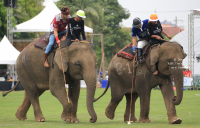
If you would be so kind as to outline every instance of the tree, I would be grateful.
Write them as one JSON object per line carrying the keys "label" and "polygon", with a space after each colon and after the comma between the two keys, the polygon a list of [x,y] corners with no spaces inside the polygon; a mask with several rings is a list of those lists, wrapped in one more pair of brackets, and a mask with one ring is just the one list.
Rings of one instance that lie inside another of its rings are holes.
{"label": "tree", "polygon": [[[13,9],[13,13],[16,20],[15,24],[19,24],[29,20],[37,15],[43,10],[44,6],[41,4],[45,1],[43,0],[18,0],[17,5],[17,7]],[[35,33],[15,33],[16,37],[14,38],[35,38]]]}
{"label": "tree", "polygon": [[104,16],[103,23],[103,28],[102,32],[104,35],[105,50],[106,62],[107,67],[112,57],[122,48],[131,42],[130,30],[122,30],[121,25],[120,27],[120,22],[122,22],[122,19],[127,19],[130,15],[129,11],[125,9],[119,4],[117,0],[104,0],[103,3]]}
{"label": "tree", "polygon": [[0,31],[1,29],[0,34],[0,39],[4,37],[3,36],[7,34],[7,14],[6,7],[4,7],[4,3],[3,0],[0,0]]}
{"label": "tree", "polygon": [[[57,2],[57,6],[61,9],[63,5],[67,5],[70,9],[72,16],[75,16],[76,11],[80,9],[84,10],[86,14],[85,25],[86,25],[93,28],[93,32],[98,34],[101,33],[104,35],[104,48],[106,59],[106,65],[107,67],[110,61],[110,60],[117,52],[119,50],[131,42],[130,30],[122,29],[120,25],[120,22],[122,22],[122,19],[127,19],[130,15],[129,11],[125,9],[120,5],[119,4],[117,0],[61,0]],[[98,57],[99,58],[101,58],[101,47],[100,38],[94,36],[94,42],[99,42],[94,44],[94,49]],[[101,60],[102,59],[98,59],[98,64],[100,65]]]}

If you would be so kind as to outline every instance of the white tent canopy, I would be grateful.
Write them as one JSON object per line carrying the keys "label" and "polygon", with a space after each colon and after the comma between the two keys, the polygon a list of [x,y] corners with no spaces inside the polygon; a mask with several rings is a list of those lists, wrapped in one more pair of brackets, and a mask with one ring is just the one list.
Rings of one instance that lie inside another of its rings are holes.
{"label": "white tent canopy", "polygon": [[[55,15],[59,14],[61,12],[58,8],[54,3],[52,0],[50,0],[50,1],[47,5],[38,15],[31,19],[18,25],[14,27],[13,32],[50,32],[50,24],[52,21]],[[86,26],[83,28],[85,28],[85,32],[93,33],[93,29],[90,28]]]}
{"label": "white tent canopy", "polygon": [[[197,62],[196,56],[197,57],[199,54],[200,56],[200,35],[199,37],[200,33],[200,26],[196,26],[198,27],[194,27],[194,55],[195,53],[194,60],[194,75],[200,74],[200,62]],[[171,41],[175,41],[181,44],[183,47],[185,53],[188,54],[188,30],[185,30],[181,32],[180,33],[173,37]],[[186,57],[183,61],[183,66],[187,68],[189,67],[188,64],[188,57]]]}
{"label": "white tent canopy", "polygon": [[15,50],[15,48],[9,41],[5,35],[0,43],[0,64],[15,64],[18,56],[20,53],[16,48]]}

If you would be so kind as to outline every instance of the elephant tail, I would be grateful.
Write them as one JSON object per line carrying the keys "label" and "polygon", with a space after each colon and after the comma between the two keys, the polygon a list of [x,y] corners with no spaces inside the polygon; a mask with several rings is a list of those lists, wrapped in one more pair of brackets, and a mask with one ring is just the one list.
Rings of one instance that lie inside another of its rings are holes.
{"label": "elephant tail", "polygon": [[93,102],[95,102],[103,96],[107,91],[110,85],[109,79],[108,82],[104,91],[99,97],[93,100]]}
{"label": "elephant tail", "polygon": [[19,85],[20,81],[18,80],[16,84],[11,90],[4,92],[2,92],[2,96],[4,97],[9,93],[13,91],[15,89],[17,89],[15,88]]}

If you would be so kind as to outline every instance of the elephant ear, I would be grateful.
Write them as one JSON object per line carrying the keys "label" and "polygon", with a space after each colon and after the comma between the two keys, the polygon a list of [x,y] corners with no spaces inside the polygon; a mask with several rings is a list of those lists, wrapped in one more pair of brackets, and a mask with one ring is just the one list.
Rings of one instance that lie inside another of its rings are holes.
{"label": "elephant ear", "polygon": [[184,51],[183,47],[180,43],[179,46],[181,47],[181,51],[183,56],[183,60],[186,56],[187,58],[187,55]]}
{"label": "elephant ear", "polygon": [[69,49],[68,47],[64,47],[62,48],[58,48],[56,51],[56,53],[54,59],[59,68],[59,69],[63,70],[64,68],[64,72],[66,72],[68,68],[68,63],[69,59],[68,55],[69,57],[68,53]]}
{"label": "elephant ear", "polygon": [[151,66],[155,65],[156,61],[157,63],[159,58],[159,53],[160,45],[156,45],[158,46],[154,46],[151,48],[150,55],[150,66]]}
{"label": "elephant ear", "polygon": [[185,54],[183,47],[182,50],[183,58],[184,60],[187,56],[186,52]]}

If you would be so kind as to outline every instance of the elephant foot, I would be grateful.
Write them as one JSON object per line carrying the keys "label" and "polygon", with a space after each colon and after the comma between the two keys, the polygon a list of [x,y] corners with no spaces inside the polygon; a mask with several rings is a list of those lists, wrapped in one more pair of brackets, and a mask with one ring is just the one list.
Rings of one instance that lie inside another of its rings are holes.
{"label": "elephant foot", "polygon": [[106,110],[105,114],[109,119],[113,120],[114,118],[114,112],[111,112],[107,107]]}
{"label": "elephant foot", "polygon": [[144,119],[140,118],[138,122],[141,123],[151,123],[151,120],[149,119]]}
{"label": "elephant foot", "polygon": [[44,117],[42,116],[39,116],[35,117],[34,121],[37,122],[45,122],[46,121]]}
{"label": "elephant foot", "polygon": [[70,119],[73,117],[69,116],[69,114],[67,114],[63,112],[62,111],[61,118],[63,121],[70,120],[72,120]]}
{"label": "elephant foot", "polygon": [[63,112],[61,116],[61,119],[64,121],[66,121],[66,123],[79,123],[79,119],[75,117],[72,117],[71,114],[67,114]]}
{"label": "elephant foot", "polygon": [[74,118],[70,121],[73,123],[79,123],[79,119],[78,118]]}
{"label": "elephant foot", "polygon": [[20,112],[20,110],[18,109],[15,115],[17,119],[21,120],[22,121],[28,120],[27,119],[26,114],[20,114],[24,112]]}
{"label": "elephant foot", "polygon": [[176,117],[175,119],[171,119],[169,122],[169,124],[181,124],[182,122],[182,120],[180,118]]}
{"label": "elephant foot", "polygon": [[72,119],[68,118],[66,119],[66,123],[79,123],[79,122],[78,118],[70,118]]}

